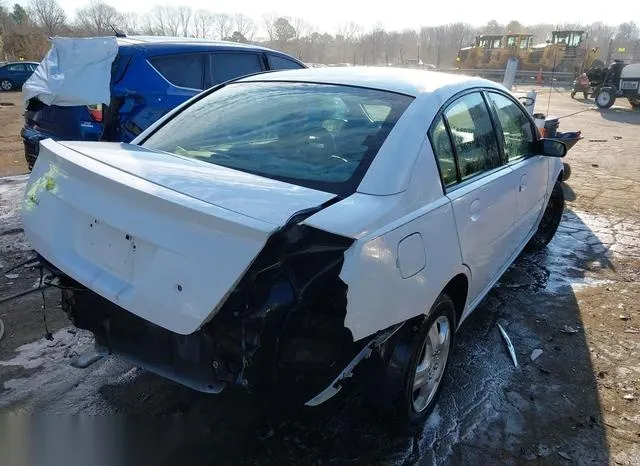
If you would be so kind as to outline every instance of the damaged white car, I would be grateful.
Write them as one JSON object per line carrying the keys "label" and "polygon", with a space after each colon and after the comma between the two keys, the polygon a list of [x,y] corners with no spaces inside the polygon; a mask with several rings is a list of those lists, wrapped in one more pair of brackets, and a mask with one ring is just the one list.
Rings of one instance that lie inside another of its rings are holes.
{"label": "damaged white car", "polygon": [[351,375],[368,380],[366,393],[409,421],[423,421],[435,404],[456,330],[526,245],[537,250],[552,240],[564,208],[561,158],[567,153],[563,143],[540,138],[531,117],[518,101],[501,86],[485,80],[414,70],[363,68],[322,68],[253,75],[206,91],[171,112],[129,144],[43,141],[24,199],[24,228],[33,246],[63,286],[63,307],[76,326],[94,332],[97,347],[200,391],[216,393],[233,384],[280,394],[313,406],[333,396]]}

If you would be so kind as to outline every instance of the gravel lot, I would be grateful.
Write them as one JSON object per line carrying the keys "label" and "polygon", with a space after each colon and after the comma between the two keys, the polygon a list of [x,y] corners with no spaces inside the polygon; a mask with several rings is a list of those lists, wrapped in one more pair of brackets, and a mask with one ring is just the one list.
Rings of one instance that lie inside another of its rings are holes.
{"label": "gravel lot", "polygon": [[[35,294],[0,305],[0,316],[7,330],[0,344],[0,410],[16,415],[36,413],[98,415],[87,419],[115,421],[161,416],[167,435],[136,443],[149,464],[186,465],[241,464],[607,464],[640,465],[640,130],[640,115],[623,102],[607,111],[592,110],[593,101],[572,100],[565,90],[541,90],[537,110],[558,116],[574,114],[561,120],[560,130],[582,130],[584,137],[567,156],[573,173],[566,187],[568,202],[561,228],[546,252],[520,257],[456,336],[452,367],[439,404],[426,426],[411,432],[399,431],[384,423],[363,405],[356,389],[348,389],[329,404],[311,410],[268,405],[240,391],[229,391],[215,397],[197,393],[110,357],[82,370],[68,365],[72,357],[91,345],[91,336],[71,329],[60,311],[57,292],[45,294],[47,326],[54,333],[51,341],[44,338],[43,296]],[[6,277],[7,268],[32,256],[20,226],[20,201],[26,177],[20,176],[0,179],[0,297],[30,287],[39,279],[37,270],[24,266]],[[26,169],[18,134],[22,121],[19,95],[0,94],[0,175],[22,174]],[[117,454],[119,464],[128,464],[123,455],[134,455],[134,449],[123,446],[122,440],[104,436],[88,448],[72,448],[61,453],[73,464],[105,464]],[[495,325],[502,322],[515,345],[520,367],[515,369]],[[530,361],[533,349],[544,351],[538,359]],[[15,433],[21,428],[14,422],[7,425]]]}

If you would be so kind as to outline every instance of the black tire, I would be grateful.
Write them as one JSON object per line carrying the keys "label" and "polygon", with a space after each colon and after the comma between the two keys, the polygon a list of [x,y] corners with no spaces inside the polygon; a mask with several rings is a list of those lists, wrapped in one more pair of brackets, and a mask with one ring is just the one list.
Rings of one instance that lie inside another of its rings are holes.
{"label": "black tire", "polygon": [[597,107],[603,109],[607,109],[613,106],[616,100],[615,91],[611,88],[601,88],[595,95],[595,100]]}
{"label": "black tire", "polygon": [[530,252],[536,252],[545,248],[553,238],[559,226],[564,211],[565,199],[563,187],[561,181],[556,181],[543,215],[536,232],[527,244],[525,249]]}
{"label": "black tire", "polygon": [[[424,424],[437,403],[442,386],[442,381],[446,376],[455,334],[455,306],[450,297],[442,293],[434,303],[428,316],[410,320],[385,346],[383,353],[387,356],[381,357],[374,363],[375,369],[370,371],[367,378],[369,389],[362,391],[368,401],[382,409],[384,414],[401,427],[409,427]],[[437,323],[437,328],[443,329],[443,325],[448,325],[449,340],[445,340],[446,350],[444,366],[439,372],[438,362],[442,353],[434,355],[436,363],[433,367],[437,375],[435,391],[426,390],[432,394],[425,405],[418,411],[414,402],[414,384],[417,368],[423,356],[430,328]]]}
{"label": "black tire", "polygon": [[14,89],[14,85],[13,82],[8,79],[4,79],[0,81],[0,91],[10,91]]}
{"label": "black tire", "polygon": [[563,163],[563,173],[562,180],[563,182],[568,180],[570,178],[571,174],[571,167],[568,163],[564,162]]}

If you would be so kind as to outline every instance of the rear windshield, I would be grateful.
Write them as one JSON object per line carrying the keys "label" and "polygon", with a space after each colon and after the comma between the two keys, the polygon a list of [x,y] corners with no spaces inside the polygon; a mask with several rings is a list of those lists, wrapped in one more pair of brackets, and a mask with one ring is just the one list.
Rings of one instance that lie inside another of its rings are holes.
{"label": "rear windshield", "polygon": [[413,98],[395,93],[345,86],[301,83],[267,82],[231,84],[199,100],[182,111],[145,140],[142,146],[291,183],[346,196],[354,192],[385,139]]}

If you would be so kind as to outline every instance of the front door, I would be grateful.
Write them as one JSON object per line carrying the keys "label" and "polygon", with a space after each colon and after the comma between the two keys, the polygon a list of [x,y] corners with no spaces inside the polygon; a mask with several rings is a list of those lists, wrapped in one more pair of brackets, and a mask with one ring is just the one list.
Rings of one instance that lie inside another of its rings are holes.
{"label": "front door", "polygon": [[505,95],[493,92],[487,92],[488,97],[496,113],[500,128],[499,135],[502,140],[505,155],[509,165],[513,171],[513,180],[517,194],[514,233],[517,244],[522,248],[536,227],[545,206],[549,173],[549,158],[535,153],[535,145],[534,130],[529,117],[525,113],[514,101]]}
{"label": "front door", "polygon": [[[436,124],[431,135],[448,197],[452,202],[462,257],[463,261],[471,271],[471,281],[469,293],[469,302],[474,301],[496,277],[513,253],[513,228],[516,205],[516,197],[511,179],[511,172],[501,155],[487,105],[481,93],[475,92],[461,97],[445,109],[443,120]],[[452,144],[453,151],[447,154],[447,144]],[[449,140],[441,134],[450,134]]]}

